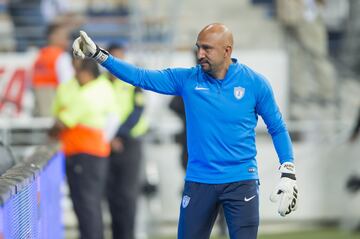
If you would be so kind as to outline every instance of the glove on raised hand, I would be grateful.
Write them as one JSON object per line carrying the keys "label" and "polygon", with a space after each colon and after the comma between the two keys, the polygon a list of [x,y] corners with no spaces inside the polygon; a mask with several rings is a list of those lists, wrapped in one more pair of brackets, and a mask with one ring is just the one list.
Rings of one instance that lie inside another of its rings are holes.
{"label": "glove on raised hand", "polygon": [[281,178],[279,183],[271,194],[270,199],[273,202],[279,202],[278,212],[281,216],[285,216],[293,211],[295,211],[297,207],[297,203],[298,191],[296,183],[295,171],[295,167],[293,163],[287,162],[280,166],[279,170],[281,174]]}
{"label": "glove on raised hand", "polygon": [[103,49],[102,49],[96,45],[88,35],[84,31],[80,31],[80,37],[76,38],[73,44],[73,53],[76,58],[84,59],[86,57],[90,57],[96,60],[100,64],[104,62],[108,58],[109,54],[108,52]]}

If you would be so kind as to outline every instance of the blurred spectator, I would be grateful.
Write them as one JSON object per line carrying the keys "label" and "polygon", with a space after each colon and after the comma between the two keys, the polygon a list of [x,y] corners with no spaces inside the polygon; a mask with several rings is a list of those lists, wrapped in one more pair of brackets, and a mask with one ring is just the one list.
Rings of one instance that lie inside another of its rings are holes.
{"label": "blurred spectator", "polygon": [[333,57],[338,57],[339,52],[341,44],[343,40],[345,29],[346,21],[349,15],[349,4],[348,0],[326,0],[324,5],[323,12],[323,16],[326,27],[327,28],[328,36],[329,54]]}
{"label": "blurred spectator", "polygon": [[334,116],[335,88],[335,71],[328,59],[328,48],[327,33],[325,25],[321,15],[321,11],[325,0],[277,0],[277,15],[284,28],[289,46],[291,78],[290,85],[290,93],[292,106],[290,114],[293,119],[308,119],[327,116],[328,118]]}
{"label": "blurred spectator", "polygon": [[354,130],[353,129],[350,139],[351,143],[352,142],[356,141],[359,137],[360,129],[360,108],[358,114],[358,115],[356,120]]}
{"label": "blurred spectator", "polygon": [[85,239],[103,239],[103,226],[101,204],[103,193],[105,187],[108,162],[107,158],[110,152],[109,138],[106,134],[109,128],[113,128],[113,125],[107,125],[110,118],[118,115],[116,107],[115,95],[111,85],[107,79],[103,77],[99,77],[100,72],[96,62],[90,59],[87,59],[82,62],[76,62],[76,79],[61,84],[58,88],[55,101],[53,105],[53,113],[56,118],[56,122],[51,131],[52,136],[59,136],[61,140],[63,150],[66,157],[66,173],[70,191],[70,195],[73,203],[74,210],[79,222],[80,238]]}
{"label": "blurred spectator", "polygon": [[120,15],[127,15],[129,12],[129,1],[127,0],[104,0],[100,1],[96,0],[88,0],[89,8],[91,14],[102,13],[116,13]]}
{"label": "blurred spectator", "polygon": [[11,19],[9,18],[8,11],[8,4],[7,0],[0,0],[0,40],[1,44],[0,47],[0,51],[14,51],[15,47],[13,31],[13,25]]}
{"label": "blurred spectator", "polygon": [[[347,21],[344,40],[341,49],[342,47],[341,59],[350,70],[360,76],[360,40],[359,42],[360,36],[360,1],[356,0],[349,0],[349,17]],[[360,81],[360,77],[356,80]]]}
{"label": "blurred spectator", "polygon": [[360,189],[360,176],[358,175],[351,175],[348,180],[346,186],[348,190],[352,193],[355,193],[359,191]]}
{"label": "blurred spectator", "polygon": [[[188,159],[187,143],[186,128],[186,119],[185,108],[184,103],[182,97],[178,96],[174,96],[171,100],[169,104],[169,108],[178,116],[182,123],[182,130],[178,133],[175,136],[175,142],[179,144],[181,146],[181,150],[180,163],[185,173],[186,171]],[[192,52],[195,66],[197,63],[198,65],[197,53],[197,49],[193,47]]]}
{"label": "blurred spectator", "polygon": [[46,30],[48,26],[62,20],[70,20],[66,18],[68,14],[70,7],[67,0],[11,0],[9,3],[9,14],[11,15],[13,23],[14,23],[17,46],[16,47],[17,51],[26,51],[30,47],[41,47],[45,44],[44,40],[46,35]]}
{"label": "blurred spectator", "polygon": [[181,119],[182,125],[182,130],[178,133],[175,136],[175,142],[179,144],[181,147],[181,155],[180,159],[181,165],[185,173],[186,170],[188,158],[187,148],[186,131],[186,118],[184,104],[181,96],[174,96],[170,102],[169,107],[172,111],[176,113],[179,118]]}
{"label": "blurred spectator", "polygon": [[254,4],[260,4],[264,6],[265,8],[266,6],[267,13],[269,17],[273,17],[275,13],[275,0],[252,0],[251,2]]}
{"label": "blurred spectator", "polygon": [[51,109],[50,104],[55,94],[55,91],[58,84],[72,79],[74,72],[71,61],[71,57],[68,52],[66,52],[69,46],[69,33],[66,27],[59,24],[49,25],[47,32],[48,44],[40,50],[33,67],[32,83],[35,99],[35,103],[34,116],[43,117],[51,116]]}
{"label": "blurred spectator", "polygon": [[[348,178],[345,186],[349,193],[354,194],[360,193],[360,174],[359,170],[358,163],[355,161],[352,166],[352,171],[353,171]],[[349,141],[352,143],[351,147],[355,147],[356,150],[354,155],[353,160],[358,160],[359,145],[360,123],[360,107],[358,113],[357,117],[353,131],[351,133]],[[354,228],[351,228],[356,231],[360,232],[360,221],[357,221],[357,226],[356,224]],[[353,210],[353,205],[350,203],[346,205],[351,209],[349,210]]]}
{"label": "blurred spectator", "polygon": [[[135,239],[135,220],[137,204],[137,199],[139,195],[141,187],[140,180],[140,167],[142,160],[142,143],[141,138],[148,130],[147,124],[143,116],[144,106],[144,96],[142,90],[118,79],[114,76],[108,73],[108,77],[111,81],[116,94],[117,103],[120,110],[120,126],[111,144],[110,166],[108,172],[108,186],[107,195],[112,221],[112,231],[114,239]],[[124,58],[124,48],[120,45],[110,45],[109,52],[116,57],[122,59]]]}
{"label": "blurred spectator", "polygon": [[12,0],[8,2],[8,10],[13,22],[15,30],[16,46],[16,51],[26,51],[29,46],[34,46],[41,47],[44,37],[44,33],[46,29],[46,23],[42,14],[41,13],[41,8],[40,6],[41,0]]}
{"label": "blurred spectator", "polygon": [[[346,185],[349,191],[354,193],[360,190],[360,175],[352,174],[349,178]],[[358,140],[360,131],[360,110],[359,110],[357,118],[355,122],[355,126],[352,132],[351,133],[349,141],[352,143],[354,143]]]}
{"label": "blurred spectator", "polygon": [[41,0],[41,12],[44,19],[47,24],[53,24],[62,20],[63,17],[67,16],[70,10],[70,3],[66,0]]}

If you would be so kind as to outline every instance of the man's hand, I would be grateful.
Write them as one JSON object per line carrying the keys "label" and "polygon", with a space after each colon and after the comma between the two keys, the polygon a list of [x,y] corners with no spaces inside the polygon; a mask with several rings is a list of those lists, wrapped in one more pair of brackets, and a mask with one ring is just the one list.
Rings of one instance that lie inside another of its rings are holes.
{"label": "man's hand", "polygon": [[97,62],[102,63],[108,58],[109,54],[108,52],[98,47],[92,40],[84,31],[80,31],[80,36],[76,39],[75,40],[73,44],[73,53],[76,58],[84,59],[85,57],[89,57],[94,58]]}
{"label": "man's hand", "polygon": [[298,190],[296,185],[295,168],[294,164],[289,162],[285,162],[280,167],[281,177],[280,182],[271,194],[270,199],[273,202],[279,202],[279,206],[278,211],[281,216],[285,216],[293,211],[295,211],[297,207],[297,202]]}
{"label": "man's hand", "polygon": [[119,153],[123,152],[124,148],[124,146],[123,142],[121,138],[116,137],[111,140],[111,147],[113,152]]}
{"label": "man's hand", "polygon": [[68,128],[67,127],[63,122],[62,122],[58,119],[56,119],[54,124],[52,128],[49,130],[48,135],[50,138],[57,139],[59,136],[61,132],[62,131]]}

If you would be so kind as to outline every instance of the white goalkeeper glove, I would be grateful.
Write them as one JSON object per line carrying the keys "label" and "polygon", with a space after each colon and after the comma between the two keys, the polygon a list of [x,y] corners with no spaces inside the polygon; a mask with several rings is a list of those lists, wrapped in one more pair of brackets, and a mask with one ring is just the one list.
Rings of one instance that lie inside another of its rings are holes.
{"label": "white goalkeeper glove", "polygon": [[281,216],[285,216],[293,211],[295,211],[297,207],[297,203],[298,191],[296,183],[295,171],[295,167],[293,163],[287,162],[281,165],[279,169],[281,176],[280,183],[276,187],[269,198],[273,202],[279,202],[279,206],[278,211]]}
{"label": "white goalkeeper glove", "polygon": [[88,35],[84,31],[80,31],[80,36],[76,39],[75,40],[73,44],[73,53],[76,58],[84,59],[86,57],[90,57],[96,60],[100,64],[104,62],[108,58],[109,54],[108,52],[103,49],[102,49],[96,45]]}

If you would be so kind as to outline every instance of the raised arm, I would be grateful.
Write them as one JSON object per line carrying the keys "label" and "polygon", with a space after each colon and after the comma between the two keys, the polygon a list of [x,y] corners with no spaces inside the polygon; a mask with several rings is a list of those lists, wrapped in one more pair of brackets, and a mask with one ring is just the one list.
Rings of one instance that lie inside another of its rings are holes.
{"label": "raised arm", "polygon": [[98,47],[84,31],[80,31],[80,36],[74,41],[73,48],[73,52],[75,57],[83,59],[87,56],[94,59],[108,70],[114,75],[120,79],[133,85],[144,89],[153,91],[158,93],[174,95],[181,95],[182,87],[184,79],[186,79],[191,70],[192,69],[183,69],[179,68],[175,69],[155,70],[148,70],[139,68],[120,59],[115,58],[106,51]]}
{"label": "raised arm", "polygon": [[174,68],[170,69],[170,68],[163,70],[149,70],[141,68],[136,67],[122,60],[109,55],[106,61],[101,64],[114,75],[120,79],[133,85],[141,88],[163,94],[176,95],[181,95],[181,91],[183,83],[183,80],[188,76],[189,69]]}

